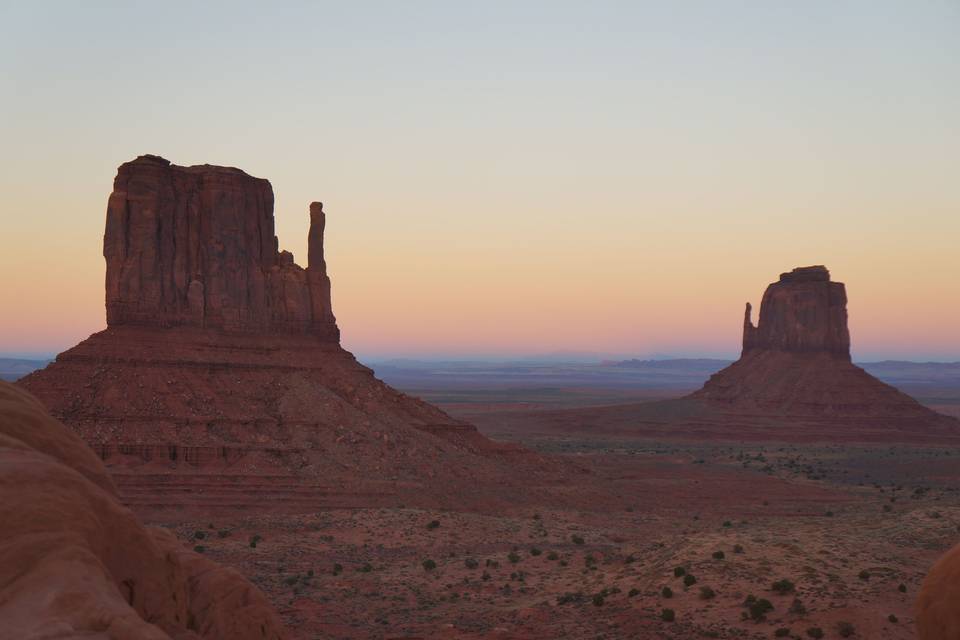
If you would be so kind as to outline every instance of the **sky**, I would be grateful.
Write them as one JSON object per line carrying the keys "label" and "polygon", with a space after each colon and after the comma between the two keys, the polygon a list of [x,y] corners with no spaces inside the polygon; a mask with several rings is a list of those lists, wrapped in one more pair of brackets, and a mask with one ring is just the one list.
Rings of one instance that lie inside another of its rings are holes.
{"label": "sky", "polygon": [[824,263],[847,288],[855,359],[960,360],[960,8],[955,1],[665,2],[419,2],[401,2],[0,2],[0,354],[57,353],[104,327],[102,237],[106,202],[118,164],[148,152],[182,165],[210,163],[236,166],[274,185],[279,243],[305,263],[309,201],[323,200],[327,214],[326,252],[343,344],[363,357],[521,355],[548,353],[699,356],[737,355],[744,302],[758,303],[765,286],[791,267]]}

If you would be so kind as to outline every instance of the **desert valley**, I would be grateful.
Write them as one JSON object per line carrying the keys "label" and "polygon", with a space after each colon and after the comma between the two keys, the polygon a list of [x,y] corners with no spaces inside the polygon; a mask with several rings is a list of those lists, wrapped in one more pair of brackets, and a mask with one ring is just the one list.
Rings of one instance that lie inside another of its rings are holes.
{"label": "desert valley", "polygon": [[[764,292],[756,325],[748,303],[743,321],[742,356],[736,361],[636,361],[554,366],[384,362],[369,369],[341,346],[324,256],[324,205],[311,203],[307,267],[277,245],[271,184],[235,168],[180,165],[146,154],[120,166],[108,201],[105,236],[107,327],[34,371],[19,361],[1,383],[4,530],[0,548],[0,638],[720,638],[957,638],[960,559],[955,557],[927,578],[930,567],[960,539],[960,388],[953,365],[853,364],[845,288],[821,265],[786,270]],[[875,376],[898,381],[924,404]]]}

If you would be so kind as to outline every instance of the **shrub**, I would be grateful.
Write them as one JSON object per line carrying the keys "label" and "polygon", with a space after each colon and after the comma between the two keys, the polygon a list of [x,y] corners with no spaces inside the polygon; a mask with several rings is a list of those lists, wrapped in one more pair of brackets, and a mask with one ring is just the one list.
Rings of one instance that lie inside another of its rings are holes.
{"label": "shrub", "polygon": [[478,568],[479,564],[477,560],[472,558],[466,558],[464,562],[465,566],[469,569],[473,569]]}
{"label": "shrub", "polygon": [[661,596],[664,598],[668,598],[666,599],[672,598],[673,594],[672,589],[668,586],[664,586],[661,591]]}
{"label": "shrub", "polygon": [[201,545],[196,545],[193,549],[195,552],[200,553],[204,553],[205,551],[205,546]]}
{"label": "shrub", "polygon": [[722,526],[726,528],[728,528],[732,526],[732,525],[731,521],[724,521]]}
{"label": "shrub", "polygon": [[685,568],[681,566],[678,566],[674,568],[674,576],[676,577],[680,577],[684,576],[686,572]]}
{"label": "shrub", "polygon": [[697,581],[696,577],[691,574],[686,574],[683,579],[683,582],[685,586],[689,587],[695,584]]}
{"label": "shrub", "polygon": [[197,539],[201,540],[205,538],[206,537],[206,533],[202,530],[198,530],[194,532],[194,538]]}
{"label": "shrub", "polygon": [[807,609],[800,599],[795,598],[792,603],[788,612],[799,615],[803,615],[807,613]]}
{"label": "shrub", "polygon": [[722,550],[718,550],[718,551],[713,552],[712,557],[717,560],[721,560],[725,558],[725,554]]}
{"label": "shrub", "polygon": [[786,627],[782,627],[775,630],[774,635],[776,637],[788,637],[790,634],[790,629]]}
{"label": "shrub", "polygon": [[906,585],[902,583],[900,583],[898,587],[898,590],[903,593],[906,593],[907,589]]}
{"label": "shrub", "polygon": [[604,595],[601,593],[597,593],[599,594],[594,595],[592,600],[594,605],[598,607],[604,605]]}
{"label": "shrub", "polygon": [[481,577],[482,581],[487,581],[491,579],[491,575],[486,571],[484,571]]}
{"label": "shrub", "polygon": [[542,554],[542,550],[536,547],[532,547],[530,551],[530,555],[535,556],[539,556]]}
{"label": "shrub", "polygon": [[427,530],[432,530],[437,528],[440,526],[440,522],[437,520],[431,520],[426,526]]}
{"label": "shrub", "polygon": [[223,529],[218,531],[218,537],[222,539],[225,538],[229,537],[231,535],[231,531],[227,529]]}
{"label": "shrub", "polygon": [[898,618],[895,614],[890,614],[888,617],[888,621],[892,623],[896,623],[898,622]]}
{"label": "shrub", "polygon": [[435,561],[431,559],[425,559],[422,563],[424,570],[429,571],[435,570],[437,566]]}
{"label": "shrub", "polygon": [[775,592],[781,595],[793,592],[795,589],[795,585],[790,580],[782,579],[773,583],[771,589]]}
{"label": "shrub", "polygon": [[838,632],[840,636],[845,638],[853,636],[856,632],[853,624],[849,622],[840,621],[837,626]]}
{"label": "shrub", "polygon": [[675,613],[673,609],[665,608],[661,611],[660,617],[662,621],[669,622],[673,622],[675,619]]}
{"label": "shrub", "polygon": [[761,598],[762,599],[756,599],[753,603],[749,605],[749,615],[751,619],[758,621],[764,619],[766,614],[774,609],[773,605],[769,600]]}
{"label": "shrub", "polygon": [[369,563],[365,563],[365,564],[358,568],[357,571],[360,572],[366,573],[371,572],[373,568],[371,564]]}
{"label": "shrub", "polygon": [[343,570],[343,568],[341,564],[337,563],[335,563],[333,567],[333,575],[339,575]]}
{"label": "shrub", "polygon": [[571,538],[572,542],[577,545],[583,545],[585,542],[584,538],[581,536],[574,534]]}
{"label": "shrub", "polygon": [[548,560],[554,561],[558,559],[559,558],[558,554],[554,551],[550,551],[546,556]]}
{"label": "shrub", "polygon": [[807,637],[808,636],[815,639],[820,639],[824,637],[824,633],[822,629],[818,627],[811,627],[806,630]]}
{"label": "shrub", "polygon": [[707,586],[703,586],[700,590],[700,598],[706,600],[714,598],[716,594],[714,590]]}
{"label": "shrub", "polygon": [[632,554],[630,555],[629,555],[624,559],[624,563],[627,564],[635,563],[636,559]]}
{"label": "shrub", "polygon": [[511,551],[508,555],[507,557],[509,561],[513,564],[515,564],[519,562],[521,558],[520,557],[515,551]]}
{"label": "shrub", "polygon": [[640,594],[640,593],[639,589],[635,588],[631,588],[628,593],[628,597],[632,598]]}
{"label": "shrub", "polygon": [[734,553],[739,554],[745,553],[744,552],[744,547],[739,544],[735,544],[733,548]]}
{"label": "shrub", "polygon": [[254,534],[249,540],[249,546],[252,548],[257,548],[258,543],[262,541],[262,537],[258,534]]}
{"label": "shrub", "polygon": [[868,570],[862,570],[858,575],[858,577],[862,580],[866,581],[870,579],[871,575]]}

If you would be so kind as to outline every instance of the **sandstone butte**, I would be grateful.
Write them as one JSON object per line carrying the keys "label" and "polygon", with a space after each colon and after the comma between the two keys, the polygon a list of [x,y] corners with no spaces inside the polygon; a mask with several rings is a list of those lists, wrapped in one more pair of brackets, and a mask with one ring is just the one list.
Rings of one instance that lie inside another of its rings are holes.
{"label": "sandstone butte", "polygon": [[748,302],[743,323],[743,347],[740,359],[712,376],[699,390],[684,398],[583,409],[542,411],[520,414],[500,413],[491,418],[516,430],[575,431],[629,436],[738,441],[751,440],[810,442],[857,442],[960,443],[960,421],[928,409],[895,388],[876,379],[851,361],[845,285],[831,280],[827,268],[812,265],[783,273],[763,294],[757,326],[752,323],[752,308]]}
{"label": "sandstone butte", "polygon": [[904,428],[926,429],[944,425],[955,426],[955,421],[935,413],[893,387],[874,378],[851,361],[845,284],[831,281],[829,271],[823,266],[800,267],[781,275],[778,282],[770,284],[763,295],[757,327],[751,322],[751,305],[747,303],[744,321],[742,354],[739,360],[711,377],[701,390],[693,394],[693,398],[731,413],[790,416],[797,418],[840,419],[850,426],[888,421]]}
{"label": "sandstone butte", "polygon": [[287,635],[264,595],[233,569],[223,568],[199,554],[183,549],[181,542],[165,529],[146,527],[120,502],[116,489],[100,459],[73,433],[51,417],[36,399],[11,384],[0,382],[0,545],[0,638],[83,638],[163,640],[216,639],[224,638],[268,640],[284,639]]}
{"label": "sandstone butte", "polygon": [[263,509],[414,504],[460,508],[518,496],[536,484],[539,473],[553,474],[555,465],[517,446],[495,443],[437,408],[388,387],[340,346],[323,249],[325,216],[321,203],[311,203],[307,268],[299,267],[290,253],[279,249],[275,234],[272,185],[237,169],[206,165],[181,167],[147,154],[120,166],[108,202],[103,248],[106,265],[107,328],[61,354],[49,366],[18,381],[105,460],[127,503],[141,509],[193,506],[214,509],[257,504]]}

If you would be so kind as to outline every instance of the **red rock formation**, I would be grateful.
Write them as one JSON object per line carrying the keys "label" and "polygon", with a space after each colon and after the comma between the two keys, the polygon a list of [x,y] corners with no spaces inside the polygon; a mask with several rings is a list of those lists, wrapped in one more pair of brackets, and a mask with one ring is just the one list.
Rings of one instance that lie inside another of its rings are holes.
{"label": "red rock formation", "polygon": [[108,326],[188,326],[260,333],[311,333],[325,340],[338,341],[339,333],[331,310],[330,291],[322,250],[324,215],[320,203],[311,204],[310,265],[306,271],[294,263],[292,254],[278,251],[278,241],[274,234],[273,195],[269,181],[252,177],[237,169],[205,165],[180,168],[160,157],[145,155],[120,166],[108,203],[104,248],[106,263],[106,301]]}
{"label": "red rock formation", "polygon": [[779,281],[768,286],[762,300],[758,325],[754,328],[750,318],[751,308],[748,302],[744,320],[743,351],[740,360],[716,374],[692,397],[707,402],[712,406],[742,414],[770,414],[800,417],[833,417],[907,420],[940,422],[942,417],[852,364],[850,357],[850,337],[847,324],[846,295],[844,284],[830,281],[829,271],[824,266],[801,267],[780,275]]}
{"label": "red rock formation", "polygon": [[931,569],[924,581],[916,605],[916,621],[919,640],[955,640],[960,637],[960,544],[943,555]]}
{"label": "red rock formation", "polygon": [[[58,356],[53,364],[18,381],[106,459],[130,503],[152,505],[186,499],[214,509],[252,500],[266,508],[290,503],[277,495],[291,486],[279,477],[295,475],[303,488],[313,487],[312,499],[297,490],[298,504],[312,508],[364,496],[363,502],[393,498],[408,504],[428,500],[452,506],[464,504],[465,489],[476,490],[478,479],[513,476],[519,458],[532,462],[535,457],[520,448],[496,444],[436,408],[389,388],[339,346],[323,249],[325,217],[321,203],[310,204],[308,267],[301,270],[290,253],[277,251],[270,184],[235,169],[208,166],[181,168],[155,156],[143,156],[120,167],[109,201],[104,245],[108,328]],[[197,472],[207,473],[218,491],[192,492]],[[264,482],[254,486],[246,476],[259,476]],[[257,490],[277,499],[257,499]],[[151,496],[146,478],[158,489]],[[184,476],[176,484],[168,475]]]}
{"label": "red rock formation", "polygon": [[0,557],[0,638],[59,638],[92,637],[122,640],[133,638],[149,640],[204,638],[279,639],[287,636],[264,596],[238,573],[187,550],[167,531],[145,527],[119,502],[117,493],[102,464],[77,436],[50,417],[33,397],[9,384],[0,382]]}
{"label": "red rock formation", "polygon": [[762,299],[758,327],[751,324],[751,305],[747,303],[744,323],[743,354],[758,350],[806,353],[827,353],[850,360],[850,337],[847,325],[846,294],[844,284],[830,281],[829,271],[823,266],[800,267],[781,275],[779,281],[768,286]]}

